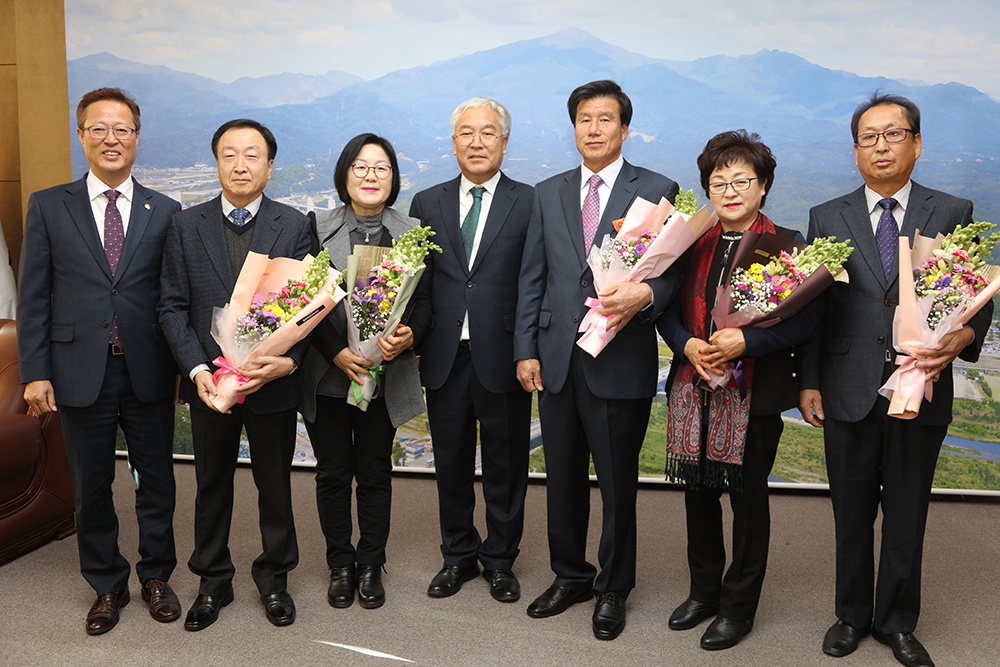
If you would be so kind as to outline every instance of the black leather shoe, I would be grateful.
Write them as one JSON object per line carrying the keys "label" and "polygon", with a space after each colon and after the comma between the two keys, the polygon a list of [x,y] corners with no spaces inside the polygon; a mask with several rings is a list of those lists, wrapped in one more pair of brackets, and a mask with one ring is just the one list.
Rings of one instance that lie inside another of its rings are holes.
{"label": "black leather shoe", "polygon": [[357,580],[355,567],[353,564],[348,566],[338,567],[331,568],[331,575],[330,584],[328,590],[328,601],[330,605],[336,608],[346,608],[351,606],[354,601],[354,594]]}
{"label": "black leather shoe", "polygon": [[594,596],[591,590],[574,590],[553,584],[530,604],[527,610],[529,616],[535,618],[545,618],[560,614],[573,604],[589,600]]}
{"label": "black leather shoe", "polygon": [[469,567],[449,566],[445,565],[441,570],[432,580],[427,592],[430,597],[441,598],[453,595],[461,589],[463,583],[478,577],[480,570],[477,564]]}
{"label": "black leather shoe", "polygon": [[261,600],[264,605],[265,613],[268,620],[275,626],[284,626],[292,624],[295,620],[296,615],[296,611],[294,603],[290,595],[285,591],[279,592],[261,596]]}
{"label": "black leather shoe", "polygon": [[366,609],[374,609],[382,606],[385,601],[385,591],[381,579],[382,565],[359,565],[357,567],[357,586],[360,605]]}
{"label": "black leather shoe", "polygon": [[129,590],[126,588],[122,590],[99,595],[89,611],[86,620],[86,630],[89,635],[98,635],[109,631],[118,623],[121,609],[129,603],[130,599]]}
{"label": "black leather shoe", "polygon": [[743,636],[747,635],[753,628],[753,619],[742,621],[731,620],[721,616],[716,616],[703,635],[700,641],[701,647],[706,650],[718,650],[731,648],[737,644]]}
{"label": "black leather shoe", "polygon": [[234,592],[231,587],[223,596],[212,596],[199,594],[187,614],[184,626],[187,631],[199,631],[213,624],[217,619],[221,608],[231,603],[234,599]]}
{"label": "black leather shoe", "polygon": [[894,655],[898,662],[909,667],[934,667],[934,663],[926,650],[912,633],[883,633],[873,630],[871,635],[879,642],[891,647]]}
{"label": "black leather shoe", "polygon": [[680,631],[694,628],[709,616],[717,615],[719,610],[719,603],[708,603],[700,602],[690,597],[676,608],[669,618],[668,627],[673,630]]}
{"label": "black leather shoe", "polygon": [[508,569],[500,569],[496,570],[484,569],[483,576],[489,583],[491,596],[496,600],[502,602],[517,602],[520,598],[520,588],[519,583],[512,571]]}
{"label": "black leather shoe", "polygon": [[599,593],[592,620],[594,636],[600,640],[612,640],[618,637],[625,628],[626,620],[625,598],[620,594],[613,592]]}
{"label": "black leather shoe", "polygon": [[869,630],[860,630],[848,624],[839,618],[836,623],[829,628],[823,640],[822,649],[824,653],[836,657],[843,657],[855,651],[861,639],[869,634]]}

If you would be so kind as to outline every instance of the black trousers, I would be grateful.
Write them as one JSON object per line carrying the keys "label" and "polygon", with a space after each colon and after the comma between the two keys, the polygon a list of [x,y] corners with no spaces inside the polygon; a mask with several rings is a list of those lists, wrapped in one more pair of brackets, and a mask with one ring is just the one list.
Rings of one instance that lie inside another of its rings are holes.
{"label": "black trousers", "polygon": [[[587,353],[575,346],[567,380],[561,392],[544,391],[538,394],[547,478],[546,486],[550,561],[558,585],[575,590],[593,589],[597,593],[616,592],[626,596],[635,585],[636,557],[636,502],[639,456],[649,418],[653,398],[605,400],[595,397],[589,388],[578,356]],[[598,554],[600,573],[585,557],[590,503],[589,463],[592,455],[603,503],[602,530]]]}
{"label": "black trousers", "polygon": [[290,471],[294,450],[297,416],[296,409],[267,414],[256,414],[239,405],[234,405],[231,414],[221,414],[204,408],[192,407],[191,417],[197,488],[195,508],[195,547],[188,564],[191,571],[201,577],[199,593],[220,597],[229,590],[235,571],[228,546],[233,508],[234,483],[241,431],[245,426],[250,448],[252,474],[258,493],[258,511],[263,550],[253,563],[251,573],[260,593],[265,595],[286,590],[287,573],[297,565],[298,554],[291,502]]}
{"label": "black trousers", "polygon": [[[919,616],[923,541],[931,489],[940,448],[947,431],[947,425],[928,425],[887,416],[888,401],[880,396],[869,414],[859,422],[843,422],[826,417],[824,428],[827,467],[836,528],[836,612],[838,617],[854,627],[864,629],[872,627],[884,633],[913,632]],[[880,505],[883,515],[877,585],[874,568],[874,525]]]}
{"label": "black trousers", "polygon": [[[316,497],[321,526],[327,545],[326,559],[330,568],[354,565],[383,565],[386,561],[385,549],[390,527],[391,491],[391,453],[396,431],[390,420],[384,397],[372,400],[365,411],[348,404],[344,397],[316,396],[317,406],[315,421],[306,425],[316,458]],[[357,480],[357,510],[360,537],[356,549],[352,542],[352,485]]]}
{"label": "black trousers", "polygon": [[176,566],[175,544],[172,522],[175,503],[175,483],[173,469],[174,404],[171,398],[145,404],[136,398],[124,356],[108,355],[103,386],[97,400],[92,406],[80,408],[57,405],[57,413],[63,433],[74,483],[79,555],[82,575],[99,595],[127,588],[131,566],[119,551],[118,540],[119,524],[112,493],[116,462],[115,444],[119,424],[126,438],[129,466],[136,480],[135,509],[139,527],[139,561],[135,567],[141,583],[151,579],[167,581]]}
{"label": "black trousers", "polygon": [[[522,536],[529,453],[531,394],[519,389],[511,392],[493,393],[486,390],[476,377],[469,348],[460,346],[449,378],[440,389],[427,391],[428,415],[433,439],[442,541],[441,549],[445,565],[468,567],[480,561],[487,569],[510,569],[519,551],[519,544]],[[483,492],[486,508],[487,537],[484,541],[474,524],[477,421],[479,426]]]}
{"label": "black trousers", "polygon": [[[688,561],[691,578],[690,596],[696,600],[709,603],[720,602],[720,616],[739,621],[753,619],[758,605],[767,564],[770,529],[768,477],[773,466],[783,426],[780,414],[749,417],[742,470],[742,491],[728,491],[733,517],[733,560],[727,571],[721,498],[723,489],[704,487],[684,492],[688,539]],[[703,427],[702,452],[705,447]]]}

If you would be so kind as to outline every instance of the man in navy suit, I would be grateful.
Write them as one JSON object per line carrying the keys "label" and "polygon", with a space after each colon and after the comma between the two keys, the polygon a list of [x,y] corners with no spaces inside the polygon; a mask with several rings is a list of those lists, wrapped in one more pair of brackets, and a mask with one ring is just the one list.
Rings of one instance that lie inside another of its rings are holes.
{"label": "man in navy suit", "polygon": [[[923,400],[917,418],[907,421],[888,416],[888,401],[877,392],[896,368],[896,352],[892,345],[893,317],[899,298],[898,235],[931,237],[972,222],[972,202],[923,187],[909,179],[922,148],[919,109],[905,97],[875,94],[859,106],[852,117],[855,159],[865,185],[847,195],[815,207],[810,212],[809,240],[832,235],[851,240],[856,249],[845,265],[851,282],[834,284],[822,297],[824,318],[802,353],[800,405],[808,423],[824,429],[827,468],[835,519],[837,560],[836,611],[839,620],[826,632],[822,651],[837,658],[853,652],[861,638],[870,632],[879,642],[890,645],[898,662],[913,667],[934,665],[927,652],[913,634],[919,614],[922,548],[930,494],[938,455],[951,418],[953,387],[951,364],[956,357],[976,362],[992,317],[992,303],[975,315],[967,326],[945,336],[938,348],[920,351],[918,364],[934,382],[932,401]],[[880,505],[883,515],[877,584],[873,567],[874,525]]]}
{"label": "man in navy suit", "polygon": [[220,609],[234,599],[232,581],[235,571],[228,546],[233,506],[234,478],[241,432],[245,427],[250,446],[252,473],[257,488],[263,553],[254,561],[251,572],[269,621],[280,627],[295,621],[295,606],[286,589],[287,573],[297,565],[298,555],[291,503],[290,472],[295,443],[297,411],[301,388],[296,370],[307,342],[302,341],[283,356],[259,356],[239,369],[250,380],[239,388],[246,401],[221,414],[211,402],[216,389],[210,364],[222,353],[211,334],[213,311],[227,304],[248,252],[301,259],[311,250],[310,224],[304,215],[263,195],[278,147],[271,131],[256,121],[242,118],[224,123],[211,139],[223,193],[217,198],[174,215],[164,254],[159,320],[182,373],[181,395],[190,405],[197,484],[194,549],[188,567],[201,578],[198,596],[185,620],[185,629],[197,632],[217,621]]}
{"label": "man in navy suit", "polygon": [[[500,170],[511,130],[511,115],[501,103],[479,96],[460,104],[451,115],[454,149],[462,175],[416,194],[409,213],[435,231],[443,253],[430,253],[425,261],[427,268],[419,286],[412,326],[416,338],[421,340],[421,379],[427,390],[428,413],[434,446],[444,566],[429,585],[428,596],[445,597],[456,593],[464,582],[478,576],[481,561],[494,600],[512,603],[520,598],[519,584],[512,570],[522,534],[527,477],[531,396],[517,382],[513,351],[513,332],[521,259],[533,196],[533,187],[508,179]],[[473,523],[477,420],[480,432],[483,490],[486,506],[487,538],[483,540]]]}
{"label": "man in navy suit", "polygon": [[[680,270],[672,269],[662,276],[639,283],[620,282],[600,294],[601,312],[609,316],[608,328],[617,327],[617,335],[595,359],[575,344],[581,319],[587,314],[586,299],[598,297],[586,258],[592,244],[614,233],[613,221],[623,217],[636,196],[655,203],[664,197],[674,201],[679,185],[662,175],[631,165],[620,156],[632,114],[631,101],[614,81],[595,81],[574,90],[567,104],[583,166],[537,184],[521,270],[515,332],[515,355],[518,378],[526,391],[538,390],[547,479],[548,529],[551,566],[556,575],[555,583],[529,606],[528,615],[538,618],[559,614],[572,604],[598,596],[592,622],[595,638],[614,640],[625,627],[625,600],[635,583],[636,549],[636,502],[638,459],[655,393],[658,364],[656,334],[652,323],[674,298],[680,285]],[[591,455],[600,486],[604,509],[599,553],[600,573],[585,558],[590,498],[589,466]]]}
{"label": "man in navy suit", "polygon": [[180,617],[180,604],[167,582],[176,564],[172,523],[175,495],[172,457],[176,368],[156,317],[156,304],[160,295],[160,266],[169,220],[180,204],[137,183],[130,174],[137,154],[140,108],[127,92],[114,88],[102,88],[85,94],[77,107],[77,134],[90,166],[89,174],[77,181],[34,193],[29,200],[22,251],[17,333],[21,381],[26,384],[25,401],[38,413],[58,411],[75,484],[78,539],[82,575],[99,595],[87,616],[86,631],[93,635],[105,633],[118,623],[120,608],[129,603],[130,565],[118,549],[118,522],[112,497],[117,427],[125,433],[129,464],[136,481],[136,512],[140,530],[140,560],[135,566],[152,618],[165,623]]}

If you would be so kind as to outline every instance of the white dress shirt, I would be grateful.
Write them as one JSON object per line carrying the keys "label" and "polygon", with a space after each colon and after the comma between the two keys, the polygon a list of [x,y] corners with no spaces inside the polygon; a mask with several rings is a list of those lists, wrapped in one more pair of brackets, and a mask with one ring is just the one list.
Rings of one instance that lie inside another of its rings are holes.
{"label": "white dress shirt", "polygon": [[109,190],[116,190],[120,193],[116,200],[116,204],[122,220],[123,228],[123,238],[127,235],[130,217],[134,188],[133,180],[130,176],[116,188],[112,188],[104,183],[91,171],[87,177],[87,188],[98,233],[102,247],[104,243],[104,229],[105,213],[109,200],[104,193]]}

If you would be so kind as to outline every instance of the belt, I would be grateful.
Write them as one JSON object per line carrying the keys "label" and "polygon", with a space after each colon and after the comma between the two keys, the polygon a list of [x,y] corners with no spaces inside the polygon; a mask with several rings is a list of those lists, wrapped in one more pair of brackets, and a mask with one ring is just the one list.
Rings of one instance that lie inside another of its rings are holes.
{"label": "belt", "polygon": [[109,343],[109,354],[113,356],[120,356],[124,354],[123,349],[119,346],[113,343]]}
{"label": "belt", "polygon": [[459,349],[463,349],[471,352],[471,345],[469,339],[464,339],[459,341]]}

